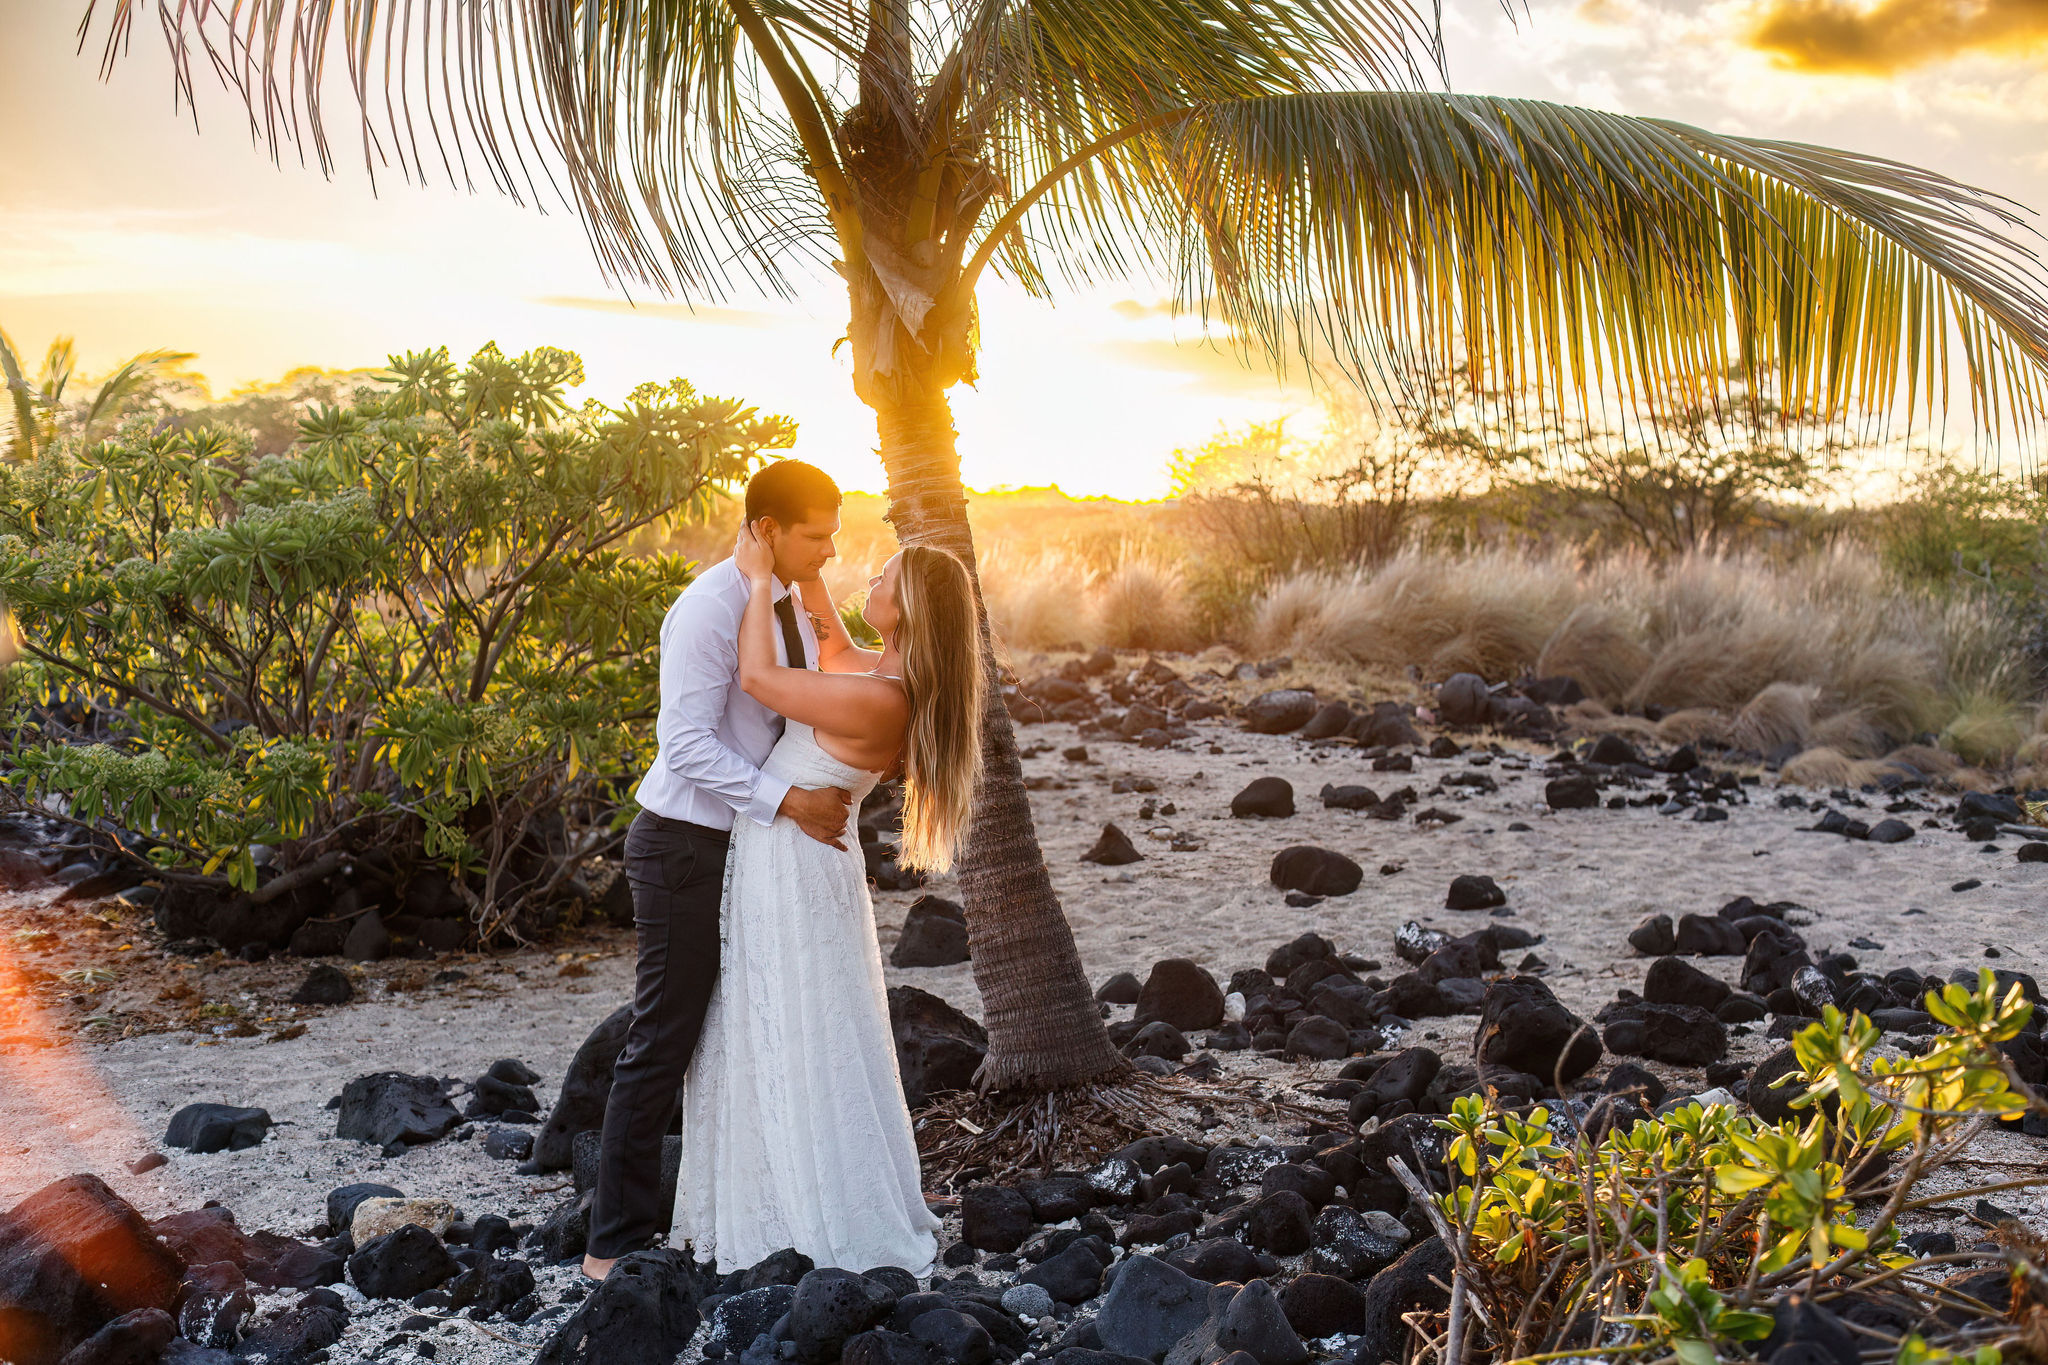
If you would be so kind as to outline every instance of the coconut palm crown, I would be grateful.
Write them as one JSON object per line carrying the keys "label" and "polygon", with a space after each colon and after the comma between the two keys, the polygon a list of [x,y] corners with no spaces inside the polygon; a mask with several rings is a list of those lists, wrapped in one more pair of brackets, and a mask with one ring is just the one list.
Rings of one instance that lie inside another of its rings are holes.
{"label": "coconut palm crown", "polygon": [[[1405,0],[453,0],[169,0],[157,7],[187,102],[200,53],[245,97],[253,133],[276,155],[292,141],[328,171],[346,135],[372,171],[573,202],[609,275],[710,298],[743,283],[783,292],[827,267],[844,281],[854,386],[875,412],[897,533],[973,558],[947,392],[976,375],[976,289],[993,269],[1035,294],[1138,274],[1171,282],[1179,306],[1219,319],[1243,347],[1343,370],[1382,393],[1455,373],[1475,388],[1557,407],[1680,392],[1718,403],[1769,391],[1776,410],[1827,421],[1852,411],[1937,413],[1950,401],[1949,359],[1958,359],[1977,430],[2020,447],[2032,440],[2048,375],[2048,292],[2017,206],[1918,168],[1862,154],[1706,132],[1680,123],[1441,90],[1438,28]],[[1107,1040],[1033,834],[1007,713],[989,710],[987,779],[961,877],[990,1042],[984,1085],[1042,1092],[1112,1080],[1124,1065]],[[102,61],[126,51],[138,5],[109,0]],[[332,98],[345,78],[356,96],[344,117]]]}

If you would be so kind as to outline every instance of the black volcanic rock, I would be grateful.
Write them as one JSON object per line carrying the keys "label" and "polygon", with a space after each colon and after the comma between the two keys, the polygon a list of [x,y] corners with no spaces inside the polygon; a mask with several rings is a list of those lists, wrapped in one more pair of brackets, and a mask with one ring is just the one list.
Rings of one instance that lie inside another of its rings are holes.
{"label": "black volcanic rock", "polygon": [[307,976],[290,998],[290,1003],[317,1005],[338,1005],[350,1002],[355,994],[352,982],[344,970],[331,964],[321,963],[311,968]]}
{"label": "black volcanic rock", "polygon": [[1744,953],[1745,945],[1742,933],[1733,923],[1715,916],[1687,914],[1681,917],[1676,928],[1674,951],[1679,955],[1734,956]]}
{"label": "black volcanic rock", "polygon": [[1141,983],[1135,974],[1130,972],[1118,972],[1109,977],[1097,990],[1094,998],[1101,1003],[1128,1005],[1137,1003],[1141,990]]}
{"label": "black volcanic rock", "polygon": [[1271,883],[1278,889],[1299,891],[1314,896],[1345,896],[1355,891],[1362,882],[1363,869],[1349,858],[1332,850],[1309,845],[1295,845],[1282,850],[1274,857],[1269,874]]}
{"label": "black volcanic rock", "polygon": [[1234,818],[1286,818],[1296,814],[1292,785],[1282,778],[1268,775],[1256,778],[1238,793],[1231,801],[1231,813]]}
{"label": "black volcanic rock", "polygon": [[1112,821],[1104,825],[1096,842],[1081,856],[1081,860],[1107,866],[1121,866],[1142,860],[1143,855],[1139,853],[1127,835]]}
{"label": "black volcanic rock", "polygon": [[409,1298],[436,1287],[462,1270],[432,1231],[410,1222],[363,1245],[347,1260],[350,1278],[363,1294],[371,1298]]}
{"label": "black volcanic rock", "polygon": [[1281,734],[1299,730],[1313,719],[1319,708],[1314,692],[1298,689],[1283,689],[1262,694],[1248,702],[1241,711],[1240,718],[1244,728],[1255,733]]}
{"label": "black volcanic rock", "polygon": [[177,1111],[169,1122],[163,1141],[165,1145],[200,1153],[243,1150],[260,1144],[274,1123],[267,1110],[201,1102],[188,1105]]}
{"label": "black volcanic rock", "polygon": [[1487,989],[1475,1042],[1475,1055],[1481,1065],[1528,1073],[1548,1083],[1557,1077],[1567,1084],[1597,1064],[1603,1052],[1595,1030],[1562,1006],[1539,978],[1519,976],[1496,981]]}
{"label": "black volcanic rock", "polygon": [[1682,957],[1664,956],[1654,961],[1646,974],[1642,991],[1643,999],[1654,1004],[1675,1004],[1690,1005],[1711,1012],[1730,996],[1732,990],[1727,984],[1693,966]]}
{"label": "black volcanic rock", "polygon": [[1619,1055],[1640,1056],[1677,1066],[1702,1067],[1727,1055],[1727,1028],[1709,1011],[1695,1005],[1639,1002],[1613,1008],[1602,1036],[1608,1050]]}
{"label": "black volcanic rock", "polygon": [[170,1311],[183,1270],[174,1254],[154,1236],[139,1214],[96,1176],[81,1173],[46,1185],[0,1216],[0,1359],[19,1365],[51,1365],[116,1320],[141,1310]]}
{"label": "black volcanic rock", "polygon": [[381,1072],[355,1078],[344,1087],[337,1117],[336,1138],[376,1143],[387,1157],[397,1155],[407,1146],[434,1141],[446,1135],[462,1118],[450,1102],[444,1082],[436,1078],[393,1072]]}
{"label": "black volcanic rock", "polygon": [[905,1100],[911,1109],[920,1108],[934,1096],[972,1088],[974,1075],[987,1051],[987,1033],[980,1024],[939,997],[907,985],[888,988],[890,1017]]}
{"label": "black volcanic rock", "polygon": [[1489,875],[1462,874],[1454,878],[1447,893],[1444,908],[1463,911],[1487,909],[1505,905],[1506,899],[1505,893]]}
{"label": "black volcanic rock", "polygon": [[1570,774],[1552,779],[1545,785],[1545,801],[1552,810],[1583,809],[1596,808],[1600,803],[1599,786],[1592,777],[1581,774]]}
{"label": "black volcanic rock", "polygon": [[891,965],[901,968],[939,967],[959,964],[969,960],[969,943],[964,909],[954,902],[932,895],[924,895],[910,906],[890,958]]}
{"label": "black volcanic rock", "polygon": [[1636,952],[1646,956],[1659,957],[1673,953],[1676,948],[1676,938],[1672,920],[1668,914],[1656,913],[1645,917],[1627,936],[1627,941]]}
{"label": "black volcanic rock", "polygon": [[1222,1022],[1224,1006],[1223,992],[1208,971],[1188,958],[1171,958],[1155,963],[1140,993],[1133,1020],[1141,1025],[1163,1020],[1184,1032],[1215,1027]]}

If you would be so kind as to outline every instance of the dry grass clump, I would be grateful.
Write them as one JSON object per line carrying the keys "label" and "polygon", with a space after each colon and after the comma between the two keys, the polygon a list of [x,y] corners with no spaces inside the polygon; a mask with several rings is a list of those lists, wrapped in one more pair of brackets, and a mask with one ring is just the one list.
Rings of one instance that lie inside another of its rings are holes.
{"label": "dry grass clump", "polygon": [[1086,589],[1087,575],[1075,558],[1059,550],[1042,550],[1029,556],[1015,555],[999,545],[983,553],[979,573],[983,597],[995,635],[1012,649],[1050,649],[1072,644],[1093,645],[1096,628]]}
{"label": "dry grass clump", "polygon": [[1813,729],[1813,714],[1820,690],[1810,684],[1773,682],[1758,692],[1740,709],[1728,731],[1730,739],[1740,747],[1768,753],[1791,745],[1805,746]]}
{"label": "dry grass clump", "polygon": [[1963,766],[1958,758],[1945,750],[1930,745],[1910,744],[1895,749],[1884,757],[1887,763],[1896,766],[1909,767],[1924,775],[1938,779],[1947,778]]}
{"label": "dry grass clump", "polygon": [[1559,558],[1491,548],[1460,557],[1410,548],[1368,572],[1349,577],[1312,573],[1281,580],[1259,601],[1249,634],[1254,649],[1396,669],[1412,665],[1436,679],[1462,670],[1500,678],[1526,669],[1576,605],[1578,571]]}
{"label": "dry grass clump", "polygon": [[1090,642],[1116,649],[1183,649],[1194,643],[1182,573],[1176,568],[1134,546],[1121,547],[1115,564],[1093,576],[1087,588],[1097,632]]}
{"label": "dry grass clump", "polygon": [[1685,708],[1668,714],[1654,725],[1655,736],[1661,742],[1672,745],[1691,744],[1708,741],[1724,744],[1730,743],[1731,721],[1723,713],[1707,708]]}
{"label": "dry grass clump", "polygon": [[1970,764],[2002,766],[2011,762],[2029,738],[2029,717],[2027,708],[2008,697],[1971,691],[1957,698],[1954,713],[1940,732],[1940,744]]}
{"label": "dry grass clump", "polygon": [[1183,578],[1178,568],[1138,545],[1119,545],[1107,566],[1093,570],[1077,555],[1062,548],[1046,548],[1028,556],[1012,554],[999,545],[984,554],[979,576],[994,632],[1009,648],[1045,650],[1070,645],[1119,649],[1178,650],[1196,645]]}
{"label": "dry grass clump", "polygon": [[1248,633],[1253,648],[1383,668],[1413,667],[1431,681],[1465,670],[1497,680],[1527,673],[1576,677],[1600,708],[1575,710],[1567,719],[1580,732],[1614,731],[1647,738],[1615,710],[1664,710],[1652,734],[1663,743],[1711,741],[1768,755],[1804,749],[1802,771],[1840,776],[1841,765],[1869,762],[1904,740],[1932,733],[1969,764],[2006,764],[2022,752],[2048,766],[2048,738],[2030,750],[2026,710],[2027,676],[2006,611],[1987,597],[1936,598],[1896,583],[1871,552],[1840,545],[1787,564],[1744,555],[1697,553],[1663,563],[1623,554],[1587,564],[1563,556],[1492,549],[1461,555],[1415,548],[1358,575],[1302,574],[1276,582],[1257,604]]}
{"label": "dry grass clump", "polygon": [[1589,696],[1617,704],[1629,694],[1652,661],[1652,655],[1637,638],[1641,625],[1626,618],[1615,602],[1595,600],[1577,604],[1545,642],[1533,665],[1538,676],[1569,676],[1577,679]]}
{"label": "dry grass clump", "polygon": [[1789,784],[1820,788],[1857,787],[1876,782],[1892,768],[1881,760],[1853,758],[1831,747],[1817,747],[1803,751],[1785,762],[1780,771],[1781,780]]}

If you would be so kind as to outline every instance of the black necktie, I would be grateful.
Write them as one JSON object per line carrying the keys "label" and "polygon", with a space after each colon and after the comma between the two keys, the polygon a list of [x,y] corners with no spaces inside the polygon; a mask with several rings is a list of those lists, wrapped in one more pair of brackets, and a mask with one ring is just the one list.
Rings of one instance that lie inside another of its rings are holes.
{"label": "black necktie", "polygon": [[788,667],[808,669],[810,665],[806,650],[798,627],[791,596],[786,595],[775,602],[775,611],[780,624],[785,646]]}

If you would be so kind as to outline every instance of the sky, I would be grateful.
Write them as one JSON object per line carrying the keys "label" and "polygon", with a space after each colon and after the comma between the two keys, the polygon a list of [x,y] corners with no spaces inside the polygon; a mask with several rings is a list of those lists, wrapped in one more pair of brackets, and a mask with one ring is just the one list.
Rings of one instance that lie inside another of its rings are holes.
{"label": "sky", "polygon": [[[37,355],[56,334],[76,336],[84,369],[103,371],[140,350],[190,350],[217,393],[305,364],[349,368],[376,364],[392,352],[446,344],[460,358],[491,340],[511,351],[552,344],[583,355],[589,395],[616,401],[638,381],[676,377],[799,421],[798,454],[827,468],[848,488],[881,489],[872,416],[853,395],[843,349],[844,293],[817,279],[793,301],[737,296],[712,305],[627,293],[603,278],[574,216],[558,205],[544,214],[484,191],[370,181],[346,153],[331,180],[288,156],[280,168],[250,138],[240,102],[199,67],[199,131],[173,113],[169,63],[148,12],[137,22],[133,50],[103,83],[98,68],[100,26],[81,55],[73,37],[85,0],[0,0],[0,323],[21,348]],[[1452,88],[1670,118],[1728,132],[1842,146],[1916,162],[2035,207],[2048,208],[2048,0],[1508,0],[1446,0],[1443,15]],[[1283,416],[1309,434],[1319,422],[1319,397],[1298,370],[1283,380],[1162,307],[1166,288],[1141,279],[1044,303],[1000,283],[983,288],[981,382],[953,393],[965,479],[973,487],[1057,484],[1072,493],[1145,498],[1163,493],[1170,456],[1226,427]]]}

